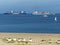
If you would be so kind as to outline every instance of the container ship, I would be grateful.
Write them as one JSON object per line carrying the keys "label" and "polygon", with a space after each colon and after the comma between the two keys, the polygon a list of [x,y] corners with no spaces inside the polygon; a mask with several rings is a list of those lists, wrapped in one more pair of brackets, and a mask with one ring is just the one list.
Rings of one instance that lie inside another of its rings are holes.
{"label": "container ship", "polygon": [[9,11],[3,14],[14,14],[12,15],[19,14],[26,14],[26,11]]}
{"label": "container ship", "polygon": [[34,15],[55,15],[55,13],[51,12],[41,12],[35,11],[31,13]]}

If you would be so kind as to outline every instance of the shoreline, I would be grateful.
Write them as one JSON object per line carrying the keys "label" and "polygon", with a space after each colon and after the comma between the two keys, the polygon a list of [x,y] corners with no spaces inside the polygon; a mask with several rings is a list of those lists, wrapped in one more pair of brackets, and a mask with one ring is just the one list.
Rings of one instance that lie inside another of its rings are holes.
{"label": "shoreline", "polygon": [[[26,39],[27,42],[29,39],[32,39],[32,42],[29,42],[27,45],[30,45],[28,44],[33,45],[49,45],[51,43],[53,45],[57,45],[56,41],[57,42],[59,39],[60,41],[60,34],[53,34],[41,33],[35,34],[37,33],[10,33],[4,32],[6,33],[2,32],[4,33],[0,32],[0,45],[18,45],[16,44],[21,45],[25,44],[23,45],[25,45],[27,44],[23,42],[22,44],[20,43],[19,43],[16,41],[12,43],[8,43],[8,41],[7,42],[6,39],[10,39],[8,40],[12,39],[22,39],[20,38],[25,39]],[[3,40],[4,38],[6,40],[5,41]],[[49,41],[50,41],[50,42],[49,43]],[[59,43],[60,43],[60,42],[59,41]]]}
{"label": "shoreline", "polygon": [[0,32],[1,33],[6,33],[4,34],[8,33],[17,34],[60,34],[60,33],[26,33],[22,32],[24,33],[18,32]]}

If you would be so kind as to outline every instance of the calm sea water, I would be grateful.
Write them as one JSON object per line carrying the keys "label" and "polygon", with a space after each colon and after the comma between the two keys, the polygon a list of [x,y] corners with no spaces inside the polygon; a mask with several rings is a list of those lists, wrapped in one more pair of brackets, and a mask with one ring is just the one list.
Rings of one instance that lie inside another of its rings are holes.
{"label": "calm sea water", "polygon": [[[8,15],[0,14],[0,32],[15,32],[28,33],[60,33],[60,15],[58,14],[54,15],[50,15],[47,17],[42,16],[44,15],[37,16],[39,15],[35,16],[37,15],[29,15],[31,14],[25,15]],[[57,21],[54,20],[55,17],[57,17]]]}

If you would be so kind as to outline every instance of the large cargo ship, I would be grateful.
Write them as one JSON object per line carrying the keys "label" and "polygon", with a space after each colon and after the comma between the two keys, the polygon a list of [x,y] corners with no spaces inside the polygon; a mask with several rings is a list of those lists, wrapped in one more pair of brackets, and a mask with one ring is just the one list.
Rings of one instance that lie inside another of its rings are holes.
{"label": "large cargo ship", "polygon": [[55,13],[51,12],[41,12],[35,11],[31,13],[34,15],[52,15],[50,14],[55,15]]}
{"label": "large cargo ship", "polygon": [[26,11],[9,11],[5,13],[3,14],[26,14]]}

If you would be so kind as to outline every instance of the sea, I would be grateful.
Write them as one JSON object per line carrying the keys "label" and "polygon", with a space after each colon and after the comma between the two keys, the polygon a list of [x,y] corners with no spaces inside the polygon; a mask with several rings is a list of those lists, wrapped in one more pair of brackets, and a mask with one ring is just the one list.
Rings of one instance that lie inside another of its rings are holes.
{"label": "sea", "polygon": [[[20,33],[60,33],[60,14],[51,15],[47,15],[46,17],[43,15],[39,15],[25,14],[14,15],[10,14],[11,15],[7,14],[0,14],[0,32],[11,32],[15,33],[13,32]],[[55,19],[56,16],[56,21]]]}

